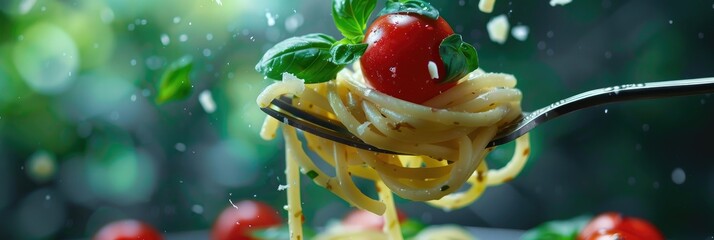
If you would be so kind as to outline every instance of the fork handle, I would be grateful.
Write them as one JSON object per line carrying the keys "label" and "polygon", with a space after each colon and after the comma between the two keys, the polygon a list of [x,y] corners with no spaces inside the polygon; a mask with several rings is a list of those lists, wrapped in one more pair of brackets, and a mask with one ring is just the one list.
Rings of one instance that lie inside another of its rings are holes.
{"label": "fork handle", "polygon": [[524,119],[517,124],[507,127],[510,131],[502,131],[505,135],[497,135],[489,144],[489,146],[496,146],[514,140],[528,132],[540,124],[547,121],[577,110],[588,108],[608,103],[645,99],[652,99],[709,93],[714,93],[714,77],[702,78],[644,83],[634,84],[629,84],[597,89],[581,93],[559,101],[537,110],[529,114],[524,113]]}
{"label": "fork handle", "polygon": [[538,110],[548,113],[548,118],[552,118],[577,110],[592,107],[603,104],[644,99],[654,99],[670,97],[701,94],[708,93],[714,93],[714,77],[702,78],[644,83],[634,84],[628,84],[598,89],[585,92],[565,99]]}

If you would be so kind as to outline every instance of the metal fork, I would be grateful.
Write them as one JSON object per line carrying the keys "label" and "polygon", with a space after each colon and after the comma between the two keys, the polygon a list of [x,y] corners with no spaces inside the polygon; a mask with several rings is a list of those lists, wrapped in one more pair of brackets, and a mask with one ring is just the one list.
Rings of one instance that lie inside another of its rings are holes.
{"label": "metal fork", "polygon": [[[645,99],[652,99],[709,93],[714,93],[714,77],[704,78],[643,83],[615,86],[587,91],[553,103],[543,108],[530,112],[523,112],[520,118],[508,125],[501,128],[496,135],[489,143],[489,147],[501,145],[512,141],[530,131],[541,124],[571,112],[608,103]],[[308,113],[292,105],[289,97],[283,96],[273,100],[269,107],[261,108],[265,113],[287,124],[320,137],[355,147],[381,153],[400,154],[395,152],[378,148],[366,143],[351,133],[338,121],[328,119]]]}

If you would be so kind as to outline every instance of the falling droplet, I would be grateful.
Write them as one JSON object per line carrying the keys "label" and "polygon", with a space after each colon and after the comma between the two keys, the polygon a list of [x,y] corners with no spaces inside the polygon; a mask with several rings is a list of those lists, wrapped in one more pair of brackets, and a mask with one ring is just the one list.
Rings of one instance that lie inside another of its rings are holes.
{"label": "falling droplet", "polygon": [[170,44],[170,39],[168,35],[166,34],[162,34],[160,38],[161,43],[165,46],[168,46],[166,45]]}
{"label": "falling droplet", "polygon": [[672,173],[671,175],[672,181],[676,184],[683,184],[686,180],[686,174],[682,168],[675,168]]}

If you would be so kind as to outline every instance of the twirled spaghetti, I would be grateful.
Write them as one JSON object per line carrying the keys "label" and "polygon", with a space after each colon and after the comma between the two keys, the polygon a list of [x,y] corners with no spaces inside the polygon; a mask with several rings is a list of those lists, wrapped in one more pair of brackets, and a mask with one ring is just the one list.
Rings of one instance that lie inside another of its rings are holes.
{"label": "twirled spaghetti", "polygon": [[[516,151],[509,163],[503,169],[489,170],[484,159],[493,148],[487,148],[488,142],[494,137],[499,127],[514,121],[521,113],[521,92],[515,88],[516,80],[511,74],[487,73],[477,70],[463,77],[456,86],[421,105],[408,102],[375,91],[366,85],[361,72],[345,69],[338,74],[335,80],[324,83],[308,85],[286,73],[282,80],[267,87],[256,100],[261,107],[267,107],[273,99],[285,94],[294,96],[293,104],[306,111],[342,122],[351,132],[367,143],[383,149],[404,153],[410,155],[393,155],[372,152],[347,146],[306,133],[304,135],[306,147],[335,169],[336,176],[330,176],[318,168],[314,161],[319,160],[309,157],[295,129],[287,125],[283,126],[287,159],[289,224],[293,232],[293,239],[301,239],[300,227],[302,215],[299,204],[298,171],[309,176],[316,184],[329,190],[349,203],[377,214],[386,214],[385,233],[391,236],[400,235],[391,192],[409,200],[422,201],[446,209],[460,208],[476,200],[487,186],[498,185],[515,177],[522,169],[530,153],[528,134],[516,140]],[[380,199],[373,199],[363,193],[353,182],[354,177],[369,179],[376,183]],[[264,139],[273,139],[281,122],[267,117],[261,133]],[[465,182],[470,186],[459,192]],[[353,69],[361,69],[356,63]]]}

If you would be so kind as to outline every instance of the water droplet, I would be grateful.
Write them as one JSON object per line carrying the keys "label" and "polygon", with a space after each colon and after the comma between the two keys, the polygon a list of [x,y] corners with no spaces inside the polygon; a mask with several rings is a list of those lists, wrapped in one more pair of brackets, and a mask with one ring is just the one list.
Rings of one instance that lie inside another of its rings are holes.
{"label": "water droplet", "polygon": [[193,212],[197,214],[203,214],[204,210],[203,206],[196,204],[194,204],[191,208],[192,212]]}
{"label": "water droplet", "polygon": [[673,24],[673,20],[669,20],[669,24]]}
{"label": "water droplet", "polygon": [[165,46],[168,46],[166,45],[170,44],[170,37],[166,34],[162,34],[160,38],[161,43]]}
{"label": "water droplet", "polygon": [[113,11],[109,8],[108,7],[104,9],[103,9],[100,14],[100,19],[101,17],[102,22],[106,23],[110,23],[114,20],[115,16]]}
{"label": "water droplet", "polygon": [[133,31],[135,29],[135,25],[133,24],[129,24],[127,27],[127,28],[129,31]]}
{"label": "water droplet", "polygon": [[277,15],[274,17],[270,12],[266,12],[265,17],[266,17],[268,26],[274,26],[276,21],[275,21],[277,17]]}
{"label": "water droplet", "polygon": [[135,102],[137,98],[136,94],[132,94],[130,98],[132,102]]}
{"label": "water droplet", "polygon": [[610,51],[606,51],[604,54],[604,57],[607,59],[611,59],[612,57],[612,53]]}
{"label": "water droplet", "polygon": [[295,13],[287,18],[286,19],[284,25],[285,25],[285,29],[289,32],[294,32],[304,23],[304,19],[303,16],[295,11]]}
{"label": "water droplet", "polygon": [[136,66],[137,62],[136,59],[131,59],[130,62],[131,67],[132,66]]}
{"label": "water droplet", "polygon": [[212,52],[210,49],[207,48],[203,50],[203,54],[206,58],[207,57],[211,56]]}
{"label": "water droplet", "polygon": [[606,115],[608,113],[608,109],[605,109],[604,112]]}
{"label": "water droplet", "polygon": [[51,197],[49,194],[45,196],[45,200],[50,200],[51,198]]}
{"label": "water droplet", "polygon": [[671,175],[672,181],[676,184],[683,184],[686,180],[686,175],[683,169],[681,168],[675,168],[672,173]]}
{"label": "water droplet", "polygon": [[19,5],[19,12],[24,15],[25,14],[29,12],[35,4],[36,2],[36,0],[23,0]]}
{"label": "water droplet", "polygon": [[648,124],[643,124],[642,127],[642,131],[644,132],[648,132],[650,129],[650,125]]}
{"label": "water droplet", "polygon": [[177,16],[173,18],[173,23],[176,24],[180,23],[181,22],[181,18]]}
{"label": "water droplet", "polygon": [[548,31],[546,35],[547,35],[548,38],[553,38],[554,36],[554,32],[552,31]]}
{"label": "water droplet", "polygon": [[186,150],[186,145],[183,143],[179,142],[177,143],[176,143],[174,147],[177,151],[181,152],[185,152]]}
{"label": "water droplet", "polygon": [[628,184],[631,186],[635,185],[636,181],[635,177],[632,176],[628,178]]}
{"label": "water droplet", "polygon": [[214,37],[213,34],[209,33],[206,35],[206,40],[210,41],[213,40]]}
{"label": "water droplet", "polygon": [[181,34],[179,37],[179,41],[184,42],[186,42],[188,40],[188,36],[185,34]]}
{"label": "water droplet", "polygon": [[702,32],[698,33],[698,37],[699,39],[703,39],[704,38],[704,34],[705,33]]}

